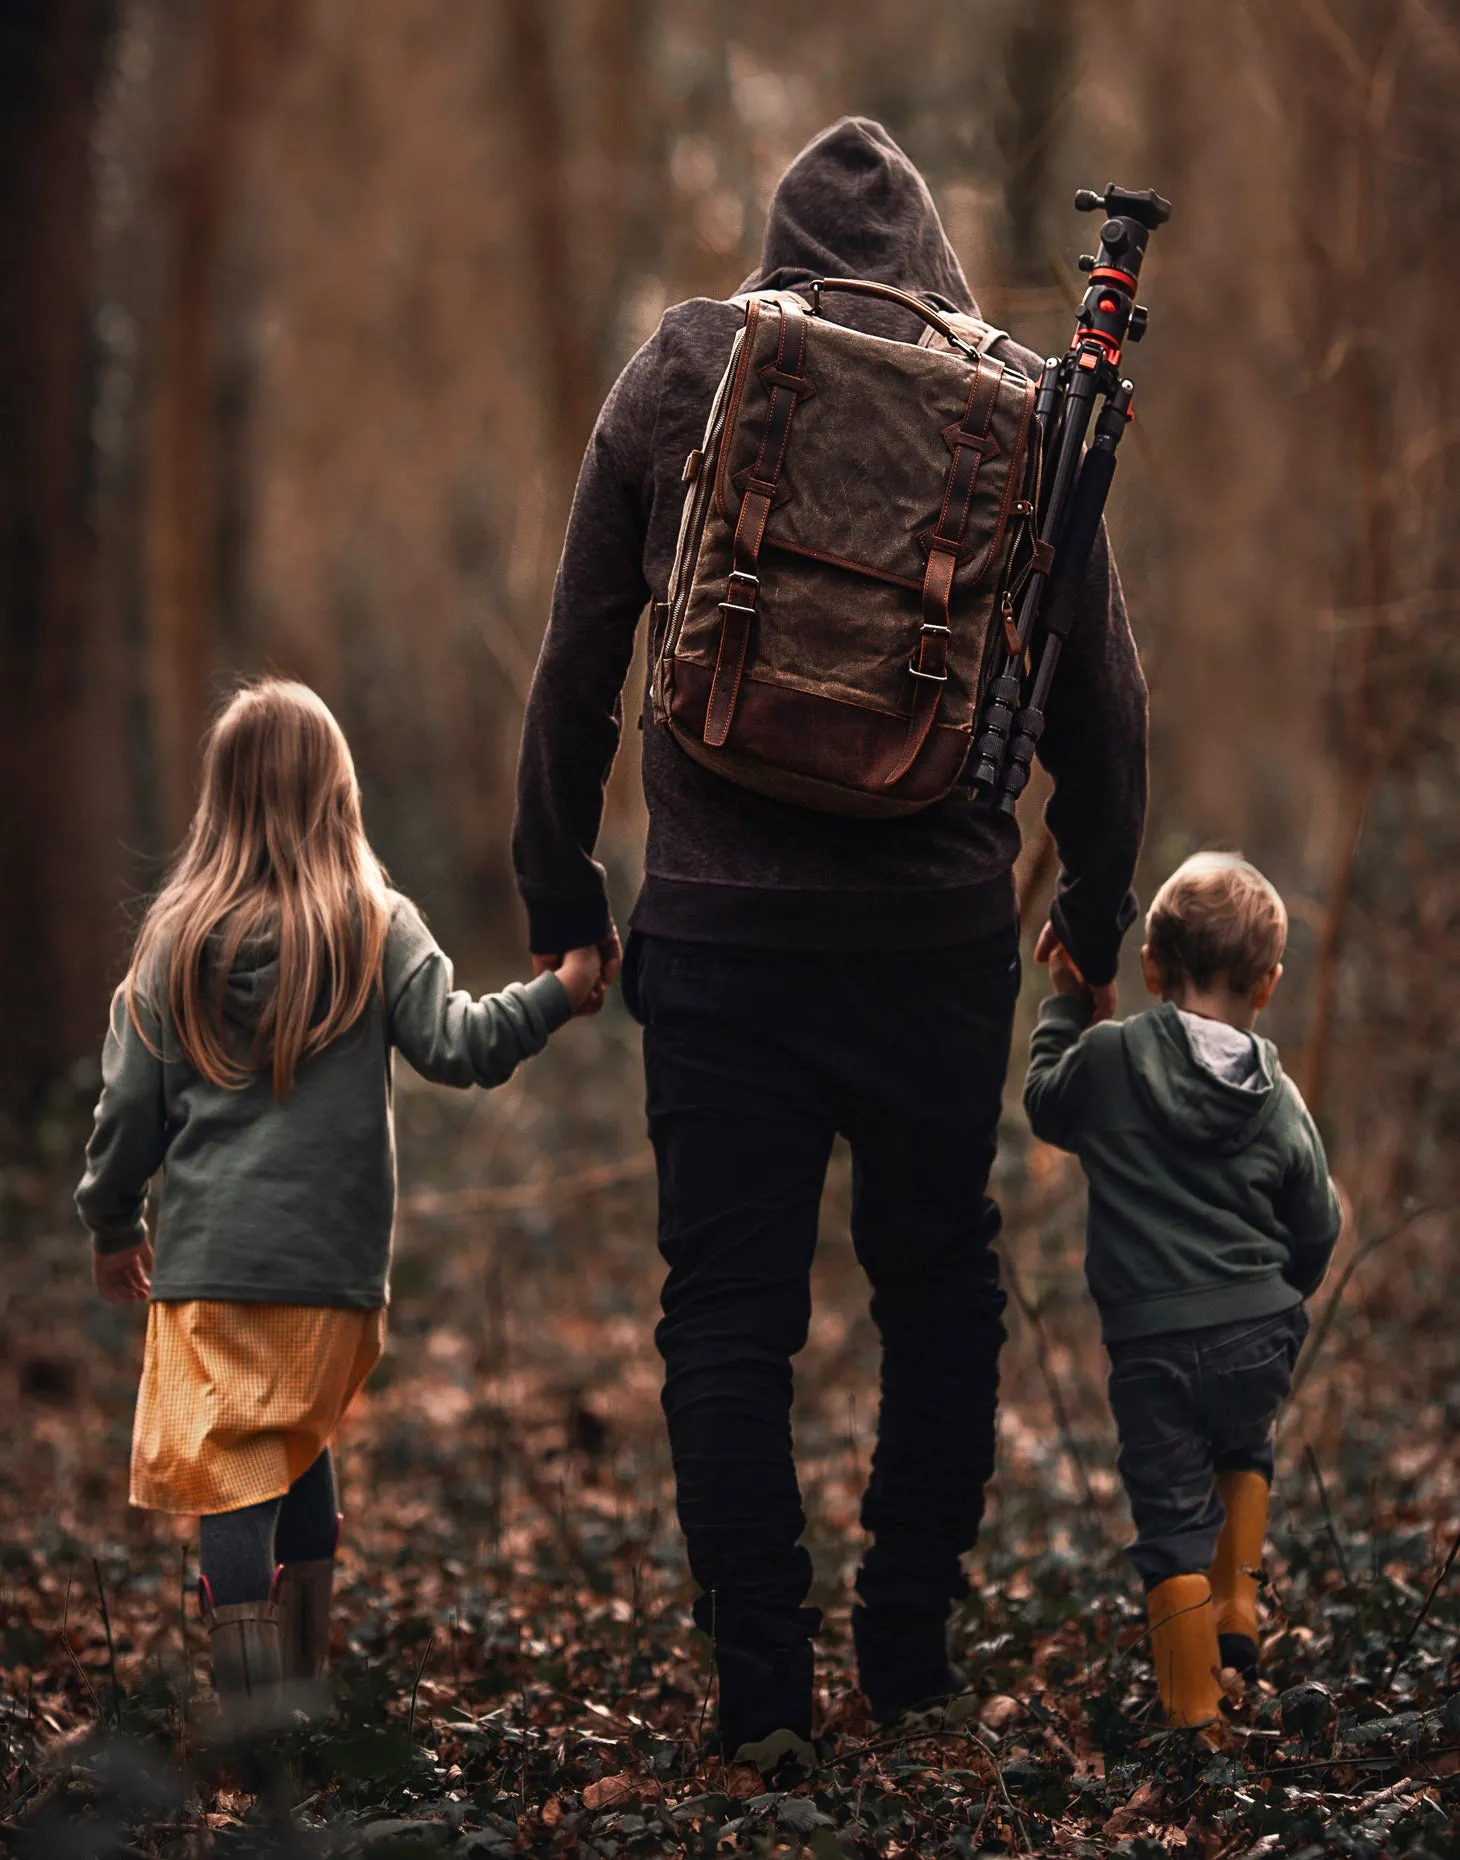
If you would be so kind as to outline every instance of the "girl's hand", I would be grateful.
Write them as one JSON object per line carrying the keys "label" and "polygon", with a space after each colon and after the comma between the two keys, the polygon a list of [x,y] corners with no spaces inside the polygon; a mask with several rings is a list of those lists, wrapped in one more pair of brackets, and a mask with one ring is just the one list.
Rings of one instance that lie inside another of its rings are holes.
{"label": "girl's hand", "polygon": [[592,945],[567,951],[555,972],[567,992],[575,1014],[594,1013],[602,1006],[604,997],[603,965],[599,950]]}
{"label": "girl's hand", "polygon": [[150,1296],[153,1250],[150,1241],[145,1240],[138,1245],[125,1251],[105,1254],[93,1251],[93,1279],[96,1290],[110,1303],[143,1302]]}

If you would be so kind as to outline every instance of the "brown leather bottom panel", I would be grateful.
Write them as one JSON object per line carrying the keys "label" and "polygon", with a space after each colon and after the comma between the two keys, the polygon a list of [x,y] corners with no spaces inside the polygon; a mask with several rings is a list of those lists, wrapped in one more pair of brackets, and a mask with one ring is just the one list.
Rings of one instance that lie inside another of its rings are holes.
{"label": "brown leather bottom panel", "polygon": [[710,750],[702,740],[713,669],[680,658],[673,665],[672,727],[676,738],[695,761],[754,791],[821,811],[885,818],[914,812],[941,798],[953,787],[968,755],[971,731],[935,724],[913,768],[892,787],[884,786],[883,774],[896,766],[908,730],[906,719],[748,678],[742,683],[726,747]]}

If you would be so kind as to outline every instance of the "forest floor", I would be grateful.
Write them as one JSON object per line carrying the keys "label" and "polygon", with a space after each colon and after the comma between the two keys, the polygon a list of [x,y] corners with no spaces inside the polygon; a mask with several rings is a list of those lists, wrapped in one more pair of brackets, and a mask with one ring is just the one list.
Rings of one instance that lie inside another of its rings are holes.
{"label": "forest floor", "polygon": [[1102,1384],[1103,1360],[1080,1274],[1081,1185],[1072,1163],[1030,1143],[1013,1109],[998,1169],[1011,1297],[998,1475],[953,1637],[970,1695],[935,1728],[872,1728],[855,1685],[849,1634],[850,1583],[876,1407],[876,1343],[848,1238],[846,1157],[837,1158],[825,1203],[812,1338],[797,1367],[796,1443],[826,1631],[819,1645],[818,1770],[769,1778],[702,1753],[714,1711],[707,1647],[689,1624],[690,1587],[674,1516],[652,1335],[659,1275],[633,1027],[616,1002],[495,1093],[459,1097],[400,1080],[401,1213],[390,1347],[340,1442],[345,1512],[331,1720],[255,1746],[213,1742],[190,1528],[126,1509],[126,1460],[143,1313],[103,1306],[90,1291],[85,1245],[66,1204],[84,1131],[66,1104],[42,1124],[34,1159],[5,1173],[0,1273],[0,1396],[5,1426],[0,1512],[0,1851],[65,1860],[124,1855],[656,1855],[967,1856],[978,1852],[1219,1856],[1460,1853],[1460,1564],[1446,1565],[1460,1527],[1460,1335],[1452,1289],[1454,1222],[1444,1214],[1360,1215],[1317,1306],[1301,1385],[1281,1424],[1263,1682],[1237,1703],[1223,1749],[1159,1728]]}

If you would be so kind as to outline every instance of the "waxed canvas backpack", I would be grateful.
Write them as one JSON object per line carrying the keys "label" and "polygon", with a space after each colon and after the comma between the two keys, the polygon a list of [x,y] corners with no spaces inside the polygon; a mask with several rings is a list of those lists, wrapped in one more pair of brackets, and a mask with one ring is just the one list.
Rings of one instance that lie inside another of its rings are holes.
{"label": "waxed canvas backpack", "polygon": [[[687,493],[667,598],[654,609],[653,715],[696,761],[745,787],[817,810],[874,816],[912,813],[947,794],[963,772],[982,689],[1032,548],[1014,549],[1033,516],[1038,465],[1033,381],[984,352],[1001,331],[887,286],[861,280],[823,280],[798,292],[751,293],[700,445],[685,464]],[[928,325],[920,343],[889,340],[835,324],[819,315],[821,294],[835,289],[894,300]]]}

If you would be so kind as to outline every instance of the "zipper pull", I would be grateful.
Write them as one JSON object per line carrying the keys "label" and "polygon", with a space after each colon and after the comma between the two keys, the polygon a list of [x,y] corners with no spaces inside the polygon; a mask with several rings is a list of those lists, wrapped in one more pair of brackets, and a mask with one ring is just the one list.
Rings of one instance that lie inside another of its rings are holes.
{"label": "zipper pull", "polygon": [[1003,594],[1001,604],[1001,619],[1006,647],[1011,654],[1017,654],[1021,651],[1017,627],[1014,616],[1014,606],[1011,592],[1007,588]]}

